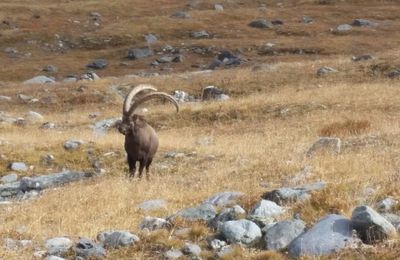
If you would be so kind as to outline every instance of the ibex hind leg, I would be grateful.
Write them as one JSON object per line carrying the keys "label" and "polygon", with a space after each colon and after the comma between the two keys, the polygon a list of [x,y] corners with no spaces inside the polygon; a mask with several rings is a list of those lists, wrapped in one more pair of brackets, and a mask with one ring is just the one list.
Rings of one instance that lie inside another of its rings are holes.
{"label": "ibex hind leg", "polygon": [[136,160],[134,160],[128,156],[129,173],[129,177],[132,178],[135,176],[136,168]]}
{"label": "ibex hind leg", "polygon": [[151,158],[147,160],[145,168],[146,168],[146,176],[148,180],[150,177],[150,175],[149,168],[152,162],[152,158]]}
{"label": "ibex hind leg", "polygon": [[143,170],[145,166],[145,162],[146,161],[142,160],[140,161],[139,162],[139,178],[143,177],[142,176]]}

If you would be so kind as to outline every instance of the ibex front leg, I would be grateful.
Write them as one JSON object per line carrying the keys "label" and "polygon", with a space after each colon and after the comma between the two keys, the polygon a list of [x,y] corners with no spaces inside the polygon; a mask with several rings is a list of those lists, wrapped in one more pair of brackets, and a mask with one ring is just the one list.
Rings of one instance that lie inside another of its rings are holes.
{"label": "ibex front leg", "polygon": [[135,160],[129,156],[128,157],[129,173],[129,177],[132,178],[134,177],[136,170],[136,160]]}

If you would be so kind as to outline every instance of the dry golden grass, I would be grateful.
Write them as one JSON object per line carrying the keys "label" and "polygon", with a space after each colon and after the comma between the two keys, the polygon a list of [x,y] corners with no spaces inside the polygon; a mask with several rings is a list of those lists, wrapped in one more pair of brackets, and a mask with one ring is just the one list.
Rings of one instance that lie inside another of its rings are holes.
{"label": "dry golden grass", "polygon": [[[328,183],[327,189],[312,194],[310,201],[291,205],[284,217],[288,218],[297,211],[310,226],[326,214],[334,212],[349,216],[355,206],[365,203],[372,205],[380,199],[389,196],[399,199],[400,165],[399,81],[384,78],[386,71],[400,64],[398,57],[398,13],[396,2],[369,1],[349,1],[320,6],[314,1],[283,1],[284,7],[268,6],[266,13],[257,9],[257,1],[247,1],[242,5],[233,2],[224,4],[226,11],[221,14],[212,11],[213,1],[204,1],[189,12],[193,19],[184,21],[168,18],[174,10],[188,10],[181,1],[157,1],[150,6],[144,1],[70,1],[43,1],[39,3],[23,0],[18,2],[5,0],[0,3],[0,17],[13,17],[21,29],[15,33],[5,30],[0,39],[0,49],[11,46],[32,53],[32,58],[23,61],[6,58],[1,51],[0,56],[8,65],[0,68],[0,79],[11,82],[2,84],[0,94],[13,97],[12,102],[0,103],[0,110],[15,116],[22,116],[29,110],[40,112],[47,121],[57,123],[58,129],[40,130],[41,121],[23,127],[0,123],[0,139],[10,142],[0,146],[0,155],[7,157],[0,160],[0,176],[8,173],[7,165],[13,161],[23,161],[34,167],[19,176],[47,174],[65,168],[92,171],[88,150],[99,158],[106,172],[105,176],[45,191],[39,199],[0,206],[0,238],[34,239],[34,248],[12,251],[0,247],[0,257],[7,259],[32,259],[32,253],[49,237],[67,235],[74,239],[82,236],[94,239],[99,231],[124,228],[140,235],[142,242],[136,247],[109,251],[107,259],[159,259],[166,250],[180,247],[186,240],[205,244],[205,237],[214,234],[202,223],[194,223],[192,231],[181,237],[173,236],[173,230],[189,225],[178,221],[172,230],[141,234],[138,225],[144,216],[166,217],[182,209],[196,205],[214,193],[227,190],[243,191],[246,195],[238,203],[249,211],[265,191],[284,186],[305,166],[312,166],[312,174],[298,184],[322,180]],[[100,75],[124,75],[148,65],[149,60],[133,63],[127,68],[119,67],[118,63],[129,47],[142,45],[142,35],[153,32],[161,39],[158,47],[164,44],[215,45],[220,49],[250,48],[243,56],[251,58],[250,65],[260,62],[275,64],[273,70],[253,72],[248,66],[198,75],[184,73],[192,63],[206,64],[214,57],[189,56],[175,68],[178,73],[156,77],[135,77],[105,78],[99,81],[49,86],[23,86],[18,81],[40,73],[40,69],[49,63],[60,66],[59,78],[69,73],[84,72],[83,66],[93,58],[106,57],[111,65]],[[174,114],[173,109],[158,103],[149,105],[148,121],[157,129],[160,137],[160,147],[151,169],[151,180],[128,181],[125,176],[127,169],[123,147],[123,137],[113,129],[103,136],[96,136],[89,126],[98,120],[120,116],[122,98],[116,93],[117,86],[124,83],[151,83],[167,93],[178,88],[200,97],[203,86],[214,85],[224,89],[232,97],[230,101],[183,104],[180,113]],[[95,39],[115,37],[110,44],[100,47],[82,43],[65,54],[41,51],[20,41],[30,32],[44,42],[53,40],[53,34],[63,32],[65,36],[76,38],[84,32]],[[326,257],[330,259],[396,259],[400,254],[397,240],[381,244],[372,249],[364,248]],[[391,20],[391,26],[373,30],[358,28],[347,35],[337,36],[328,32],[329,28],[341,23],[349,23],[357,16],[382,21]],[[308,159],[304,153],[320,135],[342,137],[343,152],[334,156],[325,153]],[[287,259],[286,253],[237,248],[227,259]],[[276,31],[255,31],[246,24],[256,17],[281,18],[286,25]],[[86,21],[89,11],[99,11],[103,16],[103,26],[96,30],[82,26],[72,26],[68,19]],[[163,198],[169,203],[167,209],[146,213],[138,210],[137,205],[145,200]],[[259,56],[256,49],[266,43],[266,39],[273,39],[282,53],[277,56]],[[189,32],[199,29],[211,30],[215,38],[198,41],[188,38]],[[354,64],[349,56],[370,51],[379,58],[375,61]],[[78,151],[66,152],[62,146],[67,139],[81,139],[86,142]],[[284,53],[297,47],[320,50],[318,55],[296,55]],[[166,151],[195,152],[195,156],[172,159],[163,158]],[[320,66],[340,68],[338,73],[322,77],[314,76]],[[40,99],[39,103],[27,104],[15,98],[20,92]],[[310,15],[318,22],[305,26],[298,22],[302,14]],[[51,153],[55,156],[54,164],[48,165],[41,162],[41,156]],[[212,252],[204,250],[203,259],[212,258]],[[31,18],[36,12],[42,16],[36,21]],[[97,119],[88,118],[94,112],[100,113]],[[116,152],[113,156],[103,156],[109,152]],[[372,187],[374,193],[365,194]]]}

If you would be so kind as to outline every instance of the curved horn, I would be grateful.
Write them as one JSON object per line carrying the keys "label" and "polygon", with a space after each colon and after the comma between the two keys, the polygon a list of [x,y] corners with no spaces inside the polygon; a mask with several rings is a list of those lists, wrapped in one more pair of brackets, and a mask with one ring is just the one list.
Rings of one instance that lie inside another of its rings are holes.
{"label": "curved horn", "polygon": [[167,94],[163,92],[152,92],[143,96],[132,105],[128,113],[127,112],[128,117],[131,117],[139,105],[151,99],[158,98],[156,97],[164,98],[169,101],[176,107],[178,113],[179,111],[179,106],[177,102],[172,96]]}
{"label": "curved horn", "polygon": [[129,113],[128,112],[129,110],[131,105],[132,99],[140,92],[146,90],[157,91],[157,90],[154,86],[147,84],[140,84],[133,88],[126,97],[123,104],[123,114]]}

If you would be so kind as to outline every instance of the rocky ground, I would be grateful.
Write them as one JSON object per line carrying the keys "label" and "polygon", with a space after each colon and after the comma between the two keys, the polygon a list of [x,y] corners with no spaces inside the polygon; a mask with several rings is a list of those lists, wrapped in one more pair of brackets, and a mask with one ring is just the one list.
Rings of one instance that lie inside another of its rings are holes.
{"label": "rocky ground", "polygon": [[[400,257],[398,233],[400,229],[399,157],[400,109],[398,104],[400,68],[399,53],[399,4],[395,1],[199,1],[99,1],[42,1],[38,3],[23,0],[0,2],[0,137],[0,238],[2,259],[289,259],[295,258],[340,259],[396,259]],[[146,117],[159,134],[160,146],[152,167],[150,180],[128,179],[123,137],[112,126],[120,118],[122,102],[130,87],[142,83],[149,83],[170,94],[180,103],[181,111],[175,115],[173,108],[161,103],[148,103]]]}

